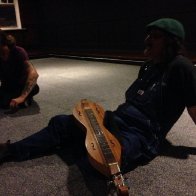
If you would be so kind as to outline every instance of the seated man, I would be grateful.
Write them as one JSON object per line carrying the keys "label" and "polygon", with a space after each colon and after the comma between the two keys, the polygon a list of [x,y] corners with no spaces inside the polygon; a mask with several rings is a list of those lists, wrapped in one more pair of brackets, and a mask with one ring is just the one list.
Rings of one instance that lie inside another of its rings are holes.
{"label": "seated man", "polygon": [[[161,144],[169,131],[179,118],[186,107],[192,119],[196,124],[196,67],[185,57],[180,53],[183,46],[183,42],[185,34],[182,24],[177,20],[169,18],[164,18],[155,21],[147,25],[147,35],[145,41],[146,47],[144,53],[148,59],[141,67],[137,78],[133,84],[129,87],[125,94],[126,101],[117,107],[116,111],[107,111],[105,114],[105,125],[110,132],[118,139],[122,147],[122,161],[121,168],[123,172],[128,171],[134,163],[144,159],[148,160],[152,160],[159,152]],[[36,133],[22,140],[12,143],[8,142],[0,145],[0,154],[1,158],[9,157],[15,160],[25,160],[38,155],[42,154],[59,146],[69,145],[73,148],[75,144],[80,149],[84,148],[84,133],[77,125],[72,114],[70,115],[59,115],[52,118],[47,127]],[[81,156],[86,156],[86,153],[82,153]],[[76,150],[75,153],[77,154],[80,152]]]}
{"label": "seated man", "polygon": [[0,88],[0,108],[15,108],[19,106],[23,106],[31,103],[33,96],[39,92],[39,87],[37,83],[38,74],[35,68],[30,62],[26,51],[22,48],[16,45],[14,37],[10,35],[6,35],[3,31],[0,31],[0,79],[1,83]]}

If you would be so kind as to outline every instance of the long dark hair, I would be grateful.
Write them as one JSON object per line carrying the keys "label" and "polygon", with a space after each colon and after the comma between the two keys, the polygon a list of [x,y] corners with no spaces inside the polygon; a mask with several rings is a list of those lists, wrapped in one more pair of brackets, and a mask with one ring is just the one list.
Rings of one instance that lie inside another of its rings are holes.
{"label": "long dark hair", "polygon": [[167,42],[166,51],[165,55],[166,61],[170,61],[171,60],[178,55],[185,55],[186,53],[186,51],[185,47],[184,42],[183,40],[173,35],[166,33],[164,34],[166,34],[166,38]]}

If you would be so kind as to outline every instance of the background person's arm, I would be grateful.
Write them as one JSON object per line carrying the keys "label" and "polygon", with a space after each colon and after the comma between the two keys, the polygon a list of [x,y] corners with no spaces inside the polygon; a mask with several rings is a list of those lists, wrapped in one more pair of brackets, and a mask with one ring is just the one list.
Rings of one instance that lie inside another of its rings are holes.
{"label": "background person's arm", "polygon": [[29,94],[32,90],[35,85],[36,85],[37,81],[37,79],[39,76],[34,66],[30,62],[26,60],[25,63],[27,66],[27,74],[28,74],[26,83],[24,88],[20,96],[11,100],[10,105],[10,107],[17,107],[19,104],[24,102]]}

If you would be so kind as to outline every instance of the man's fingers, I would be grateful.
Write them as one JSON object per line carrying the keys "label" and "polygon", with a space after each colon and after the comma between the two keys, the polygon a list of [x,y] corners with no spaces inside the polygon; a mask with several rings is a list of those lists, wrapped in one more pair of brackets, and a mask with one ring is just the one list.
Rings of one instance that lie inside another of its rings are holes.
{"label": "man's fingers", "polygon": [[15,100],[11,100],[10,105],[11,108],[15,108],[19,105],[18,104]]}

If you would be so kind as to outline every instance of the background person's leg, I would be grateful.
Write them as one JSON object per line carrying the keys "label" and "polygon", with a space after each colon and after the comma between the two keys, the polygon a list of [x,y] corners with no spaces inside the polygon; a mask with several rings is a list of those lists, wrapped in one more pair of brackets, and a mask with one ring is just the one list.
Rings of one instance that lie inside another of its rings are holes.
{"label": "background person's leg", "polygon": [[28,96],[26,100],[27,105],[31,105],[33,100],[33,97],[39,93],[40,89],[38,85],[36,84]]}

